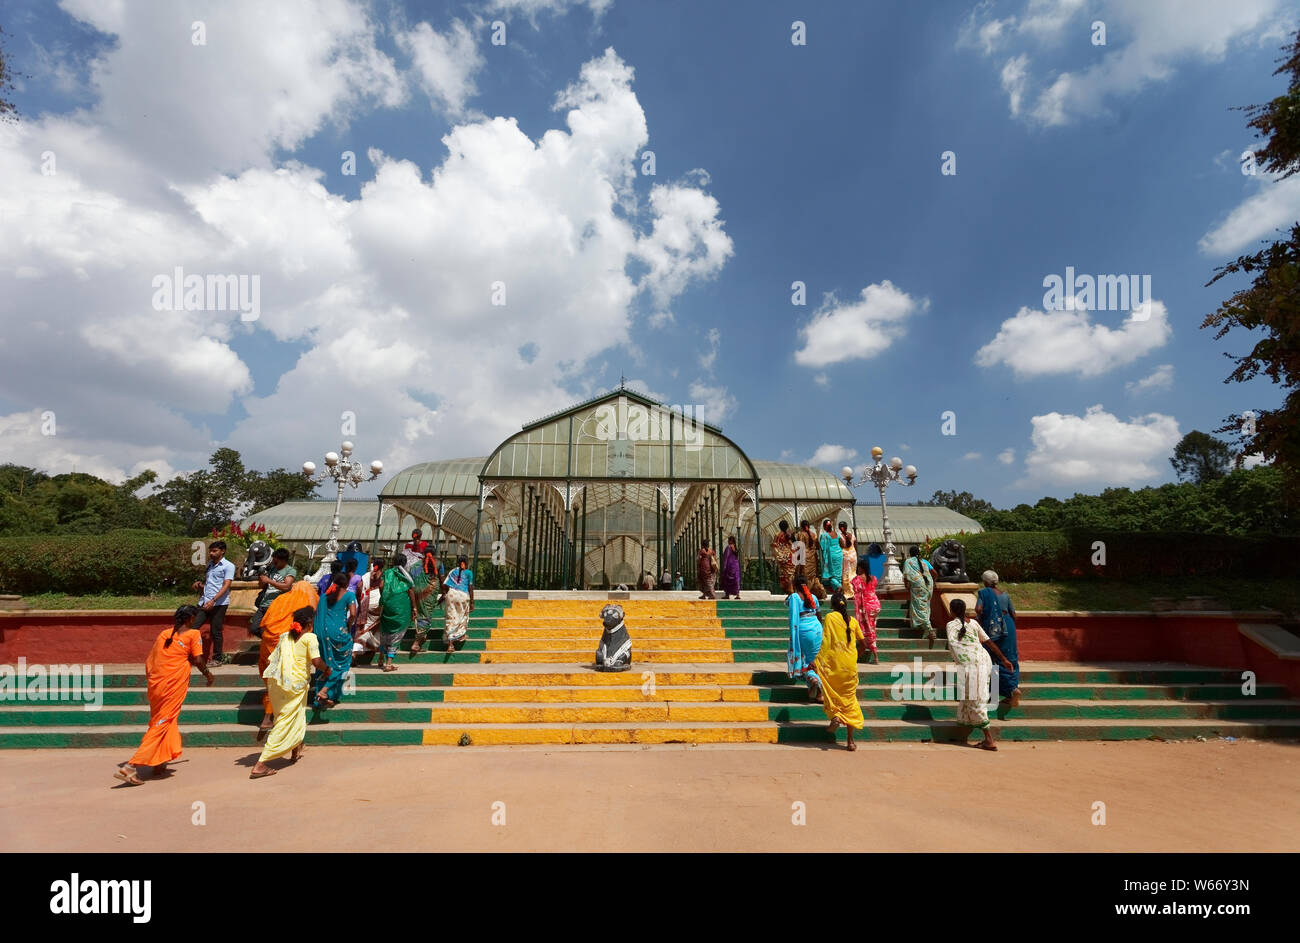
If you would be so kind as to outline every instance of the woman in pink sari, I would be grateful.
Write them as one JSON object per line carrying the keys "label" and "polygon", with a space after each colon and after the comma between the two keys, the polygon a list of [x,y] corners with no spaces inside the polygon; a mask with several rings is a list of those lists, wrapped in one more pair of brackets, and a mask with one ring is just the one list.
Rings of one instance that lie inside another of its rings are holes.
{"label": "woman in pink sari", "polygon": [[869,573],[869,564],[865,559],[856,564],[856,574],[851,581],[854,597],[857,622],[860,626],[859,643],[860,654],[870,653],[870,663],[878,664],[876,625],[877,615],[882,608],[876,592],[877,579]]}

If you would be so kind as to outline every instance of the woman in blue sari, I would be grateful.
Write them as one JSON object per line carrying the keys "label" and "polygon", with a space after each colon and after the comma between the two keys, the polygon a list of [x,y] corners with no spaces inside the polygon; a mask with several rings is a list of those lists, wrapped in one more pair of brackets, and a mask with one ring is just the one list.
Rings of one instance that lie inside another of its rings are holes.
{"label": "woman in blue sari", "polygon": [[787,654],[788,676],[806,681],[811,701],[823,702],[821,680],[813,668],[813,663],[820,652],[823,634],[818,615],[818,602],[809,589],[805,575],[801,572],[794,577],[793,591],[787,598],[786,602],[789,615],[790,637]]}
{"label": "woman in blue sari", "polygon": [[982,575],[984,586],[978,593],[975,614],[985,632],[1012,667],[1001,664],[997,665],[999,697],[1006,699],[1010,707],[1015,708],[1020,702],[1017,634],[1014,616],[1014,606],[1008,594],[998,588],[999,577],[995,571],[987,570]]}
{"label": "woman in blue sari", "polygon": [[316,608],[313,630],[318,642],[321,658],[331,671],[327,677],[318,671],[313,679],[315,691],[315,705],[318,709],[333,707],[343,696],[343,686],[351,669],[353,641],[349,626],[357,613],[356,595],[348,589],[349,579],[344,573],[334,575],[328,590]]}

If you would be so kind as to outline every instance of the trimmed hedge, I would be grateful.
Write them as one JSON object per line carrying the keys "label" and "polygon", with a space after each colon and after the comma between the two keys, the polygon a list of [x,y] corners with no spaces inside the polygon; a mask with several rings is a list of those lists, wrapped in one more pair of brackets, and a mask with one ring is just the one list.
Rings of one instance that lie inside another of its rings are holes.
{"label": "trimmed hedge", "polygon": [[[977,583],[983,570],[995,570],[1002,581],[1046,581],[1097,578],[1106,579],[1137,579],[1156,576],[1233,576],[1245,578],[1283,578],[1300,576],[1300,538],[1271,536],[1248,537],[1192,533],[1158,532],[1139,533],[1077,529],[1069,531],[1015,532],[1000,531],[948,535],[965,545],[967,575]],[[933,538],[924,549],[927,555],[947,537]],[[1104,559],[1104,564],[1094,564],[1094,559]]]}
{"label": "trimmed hedge", "polygon": [[132,595],[166,592],[187,592],[194,581],[203,577],[206,561],[197,566],[192,562],[194,538],[169,537],[133,530],[94,535],[0,538],[0,592],[21,594],[64,593],[81,595],[102,593]]}

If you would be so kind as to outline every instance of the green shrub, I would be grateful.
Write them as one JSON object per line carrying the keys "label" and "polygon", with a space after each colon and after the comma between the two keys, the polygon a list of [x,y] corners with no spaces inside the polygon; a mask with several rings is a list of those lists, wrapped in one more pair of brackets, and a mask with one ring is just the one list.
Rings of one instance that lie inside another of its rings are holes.
{"label": "green shrub", "polygon": [[1246,578],[1287,577],[1300,573],[1300,538],[1269,536],[1250,537],[1200,533],[1158,532],[1137,533],[1082,528],[1065,531],[996,531],[935,537],[922,547],[927,559],[944,539],[954,538],[965,546],[967,575],[977,583],[983,570],[994,570],[1002,581],[1046,581],[1097,578],[1106,579],[1139,579],[1152,577],[1231,576]]}
{"label": "green shrub", "polygon": [[128,595],[188,591],[191,584],[203,576],[206,563],[196,566],[192,561],[193,539],[161,536],[141,531],[114,531],[101,535],[0,538],[0,592],[34,594],[49,592],[83,595],[101,593]]}

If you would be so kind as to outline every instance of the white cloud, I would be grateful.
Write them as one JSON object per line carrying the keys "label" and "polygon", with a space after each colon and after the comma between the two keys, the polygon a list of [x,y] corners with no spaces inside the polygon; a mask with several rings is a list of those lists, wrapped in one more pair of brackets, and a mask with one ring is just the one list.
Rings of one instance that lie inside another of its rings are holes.
{"label": "white cloud", "polygon": [[1259,240],[1275,238],[1279,229],[1289,229],[1300,217],[1300,175],[1279,179],[1261,175],[1258,189],[1232,210],[1224,220],[1204,235],[1197,244],[1203,253],[1214,256],[1233,255],[1245,249],[1253,251],[1259,248]]}
{"label": "white cloud", "polygon": [[813,376],[813,381],[820,387],[824,388],[829,388],[830,384],[830,380],[828,375],[824,373],[820,373]]}
{"label": "white cloud", "polygon": [[1169,473],[1168,458],[1181,436],[1176,418],[1154,412],[1125,422],[1094,404],[1082,417],[1054,412],[1032,417],[1032,448],[1025,461],[1026,477],[1018,484],[1129,486]]}
{"label": "white cloud", "polygon": [[[229,139],[208,151],[203,134],[185,140],[191,115],[175,126],[185,159],[156,160],[156,134],[119,134],[122,74],[138,77],[161,28],[131,6],[96,6],[88,15],[115,31],[119,41],[95,64],[96,86],[107,98],[86,111],[0,127],[0,377],[0,398],[58,414],[57,440],[21,440],[38,462],[123,472],[140,460],[166,460],[175,469],[200,467],[216,443],[204,420],[230,416],[238,421],[222,443],[240,449],[250,467],[296,466],[337,439],[341,411],[356,412],[358,451],[394,470],[432,456],[481,455],[527,420],[569,404],[598,356],[629,342],[639,297],[668,308],[682,290],[717,271],[732,251],[713,198],[684,184],[659,184],[638,202],[631,162],[649,141],[646,117],[632,87],[632,70],[611,50],[583,65],[579,78],[556,98],[564,120],[534,140],[509,117],[477,117],[455,124],[442,140],[447,154],[431,169],[372,150],[359,197],[350,200],[327,191],[328,172],[273,154],[302,140],[322,121],[347,120],[353,107],[384,108],[383,94],[352,89],[377,29],[354,5],[327,2],[296,13],[314,28],[309,37],[284,27],[280,4],[206,7],[200,16],[176,3],[187,48],[190,19],[205,19],[209,43],[202,75],[231,75],[196,92],[182,69],[173,109],[200,100]],[[259,274],[262,292],[261,320],[243,324],[231,313],[153,311],[151,279],[181,264],[187,272]],[[696,384],[699,397],[727,416],[736,402],[721,385]],[[59,173],[45,177],[35,156],[48,147],[59,153]],[[271,348],[254,372],[239,354],[260,344]],[[493,283],[505,285],[506,305],[491,304]],[[277,116],[282,103],[316,115]],[[258,83],[289,82],[282,95]],[[635,277],[633,261],[655,261]],[[171,5],[153,11],[172,24]],[[330,404],[304,413],[302,402]]]}
{"label": "white cloud", "polygon": [[726,387],[721,385],[712,385],[698,379],[689,385],[689,394],[693,403],[703,407],[702,411],[696,414],[706,422],[721,427],[724,421],[734,414],[738,404],[734,396],[729,395]]}
{"label": "white cloud", "polygon": [[[328,123],[343,125],[362,106],[396,107],[405,99],[405,87],[392,60],[377,49],[375,27],[365,6],[351,0],[286,0],[270,4],[255,0],[232,0],[217,7],[200,0],[152,0],[110,4],[89,0],[63,0],[62,7],[76,18],[116,38],[116,43],[91,68],[92,86],[99,99],[94,108],[95,124],[106,140],[129,152],[132,160],[160,170],[170,180],[203,178],[213,173],[269,166],[275,148],[292,150]],[[206,29],[206,45],[193,45],[191,23],[202,20]]]}
{"label": "white cloud", "polygon": [[[986,57],[1009,55],[1000,71],[1011,114],[1045,126],[1061,125],[1106,112],[1109,101],[1134,95],[1150,85],[1169,80],[1184,63],[1221,61],[1233,45],[1248,42],[1262,43],[1282,33],[1293,18],[1285,0],[1141,0],[1098,0],[1085,5],[1082,0],[1025,0],[1020,13],[996,18],[991,3],[979,3],[958,32],[957,46],[977,49]],[[1099,19],[1106,24],[1106,47],[1093,46],[1091,23]],[[1075,69],[1060,69],[1062,60],[1080,64]],[[1034,57],[1053,66],[1034,69]]]}
{"label": "white cloud", "polygon": [[1262,453],[1253,453],[1243,456],[1241,467],[1244,469],[1249,469],[1270,464],[1265,461]]}
{"label": "white cloud", "polygon": [[708,352],[699,356],[699,362],[702,368],[706,370],[711,370],[716,360],[719,349],[721,337],[720,331],[716,328],[711,328],[706,335],[706,342],[709,347]]}
{"label": "white cloud", "polygon": [[972,461],[981,459],[982,457],[981,453],[972,451],[964,454],[960,459],[964,461]]}
{"label": "white cloud", "polygon": [[658,327],[674,320],[670,308],[671,299],[680,294],[691,281],[706,280],[717,274],[733,253],[733,242],[723,229],[723,222],[718,216],[720,208],[716,199],[702,190],[682,184],[654,185],[649,200],[655,223],[650,233],[637,240],[635,255],[648,266],[649,270],[642,280],[642,286],[649,294],[655,306],[650,325]]}
{"label": "white cloud", "polygon": [[824,443],[818,447],[812,456],[808,460],[806,464],[818,466],[831,465],[839,465],[850,461],[858,455],[857,450],[837,444]]}
{"label": "white cloud", "polygon": [[857,301],[840,303],[833,293],[827,293],[822,305],[813,313],[811,321],[799,330],[804,344],[795,354],[795,362],[803,366],[822,367],[846,361],[871,358],[881,353],[905,334],[908,319],[929,307],[928,299],[917,300],[895,286],[888,279],[863,288]]}
{"label": "white cloud", "polygon": [[1132,394],[1140,394],[1167,390],[1172,388],[1174,377],[1174,368],[1172,364],[1161,364],[1151,374],[1137,381],[1130,381],[1126,383],[1126,391]]}
{"label": "white cloud", "polygon": [[1006,448],[998,454],[997,458],[999,462],[1005,465],[1010,465],[1014,463],[1015,459],[1015,448]]}
{"label": "white cloud", "polygon": [[485,60],[478,50],[474,35],[462,21],[456,19],[446,33],[439,34],[426,22],[421,22],[409,31],[397,34],[395,38],[400,49],[411,57],[419,74],[421,86],[435,103],[454,116],[464,112],[466,101],[476,93],[474,76],[484,65]]}
{"label": "white cloud", "polygon": [[[1134,310],[1118,329],[1095,323],[1085,310],[1040,311],[1024,307],[1013,317],[1003,322],[994,338],[976,352],[975,363],[987,367],[1002,365],[1010,367],[1018,378],[1071,373],[1086,377],[1099,375],[1132,362],[1165,344],[1172,334],[1165,305],[1159,301],[1152,301]],[[1142,320],[1137,319],[1142,314],[1150,315]]]}
{"label": "white cloud", "polygon": [[587,7],[598,18],[613,5],[614,0],[489,0],[485,9],[490,13],[521,14],[535,22],[537,14],[544,13],[553,15],[566,13],[572,8]]}

